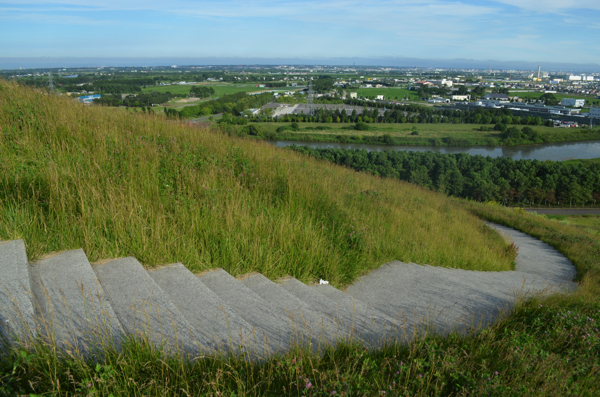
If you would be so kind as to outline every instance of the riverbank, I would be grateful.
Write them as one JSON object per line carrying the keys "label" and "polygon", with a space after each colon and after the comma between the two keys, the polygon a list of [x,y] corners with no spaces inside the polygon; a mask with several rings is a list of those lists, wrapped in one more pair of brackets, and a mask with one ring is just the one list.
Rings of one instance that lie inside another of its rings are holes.
{"label": "riverbank", "polygon": [[[274,122],[248,123],[255,128],[255,135],[273,140],[302,141],[317,142],[374,144],[390,146],[398,145],[413,146],[430,146],[439,147],[458,146],[465,147],[470,146],[495,147],[500,146],[507,147],[525,145],[536,145],[546,143],[588,141],[586,140],[600,140],[600,127],[592,128],[560,128],[540,126],[531,126],[511,125],[506,127],[518,130],[517,136],[510,137],[504,132],[494,130],[494,126],[481,124],[455,124],[383,123],[361,124],[363,130],[358,130],[355,123],[295,123],[296,128],[291,128],[291,123]],[[249,126],[231,126],[242,135]]]}
{"label": "riverbank", "polygon": [[370,151],[396,151],[429,152],[444,154],[452,154],[465,153],[473,156],[478,155],[495,158],[502,157],[511,158],[515,160],[563,161],[584,162],[590,161],[594,162],[600,152],[600,140],[580,142],[569,142],[507,147],[487,147],[483,146],[467,147],[456,146],[452,147],[412,146],[397,146],[373,144],[320,142],[302,141],[290,141],[280,140],[271,142],[278,147],[297,146],[307,146],[314,149],[353,149]]}

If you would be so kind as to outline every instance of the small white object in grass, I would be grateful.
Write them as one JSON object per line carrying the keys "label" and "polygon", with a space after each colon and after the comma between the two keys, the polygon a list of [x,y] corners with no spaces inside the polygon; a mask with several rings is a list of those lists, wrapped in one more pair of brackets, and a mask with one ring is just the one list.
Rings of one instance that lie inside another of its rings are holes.
{"label": "small white object in grass", "polygon": [[321,279],[320,278],[320,283],[321,285],[328,284],[329,284],[329,282],[325,280]]}

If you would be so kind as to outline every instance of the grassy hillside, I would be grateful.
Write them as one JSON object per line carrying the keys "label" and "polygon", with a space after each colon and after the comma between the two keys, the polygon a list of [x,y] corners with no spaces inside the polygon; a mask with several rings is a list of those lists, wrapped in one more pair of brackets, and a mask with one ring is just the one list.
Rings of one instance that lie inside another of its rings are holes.
{"label": "grassy hillside", "polygon": [[511,260],[502,241],[483,227],[476,216],[522,230],[551,244],[573,261],[582,285],[574,294],[521,303],[510,315],[483,331],[444,338],[422,334],[409,347],[398,343],[374,352],[358,344],[341,344],[318,355],[304,351],[292,351],[257,365],[242,358],[198,357],[191,361],[167,355],[141,341],[127,341],[122,350],[108,349],[96,361],[40,343],[3,352],[0,361],[0,395],[63,395],[344,396],[539,396],[598,396],[600,371],[600,283],[600,237],[573,226],[502,207],[448,198],[401,182],[371,177],[257,142],[236,140],[211,132],[168,123],[158,116],[136,115],[83,105],[0,81],[0,239],[24,238],[31,258],[53,250],[83,247],[91,258],[134,255],[149,265],[181,260],[194,271],[221,265],[235,274],[258,269],[273,278],[289,273],[307,280],[323,276],[340,285],[389,259],[480,269],[509,269]]}
{"label": "grassy hillside", "polygon": [[148,266],[181,261],[193,271],[221,267],[235,275],[257,270],[274,279],[289,274],[305,281],[325,278],[335,285],[347,284],[361,274],[393,259],[468,269],[509,270],[512,264],[504,242],[466,211],[442,196],[404,183],[374,178],[280,149],[265,143],[233,139],[215,132],[166,122],[161,116],[115,112],[108,108],[80,105],[67,98],[48,95],[5,82],[0,84],[0,152],[0,239],[25,239],[29,256],[33,259],[49,251],[83,248],[91,260],[132,255]]}

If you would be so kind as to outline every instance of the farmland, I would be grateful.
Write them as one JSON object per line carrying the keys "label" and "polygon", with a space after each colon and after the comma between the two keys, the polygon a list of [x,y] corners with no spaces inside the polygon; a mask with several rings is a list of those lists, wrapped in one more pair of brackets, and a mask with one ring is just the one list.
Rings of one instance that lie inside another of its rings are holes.
{"label": "farmland", "polygon": [[[215,96],[217,97],[221,95],[231,94],[239,92],[246,92],[250,93],[275,90],[278,91],[297,90],[297,88],[293,87],[265,88],[256,87],[255,84],[234,84],[218,83],[216,84],[199,84],[197,85],[210,86],[215,90]],[[169,85],[165,86],[155,86],[143,88],[142,92],[170,92],[176,94],[182,94],[187,95],[190,91],[193,85]]]}

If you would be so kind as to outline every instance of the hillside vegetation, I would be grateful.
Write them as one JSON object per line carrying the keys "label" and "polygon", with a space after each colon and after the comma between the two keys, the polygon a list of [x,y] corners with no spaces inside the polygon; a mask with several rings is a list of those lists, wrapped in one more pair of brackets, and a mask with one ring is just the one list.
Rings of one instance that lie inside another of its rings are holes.
{"label": "hillside vegetation", "polygon": [[420,335],[409,345],[393,344],[374,352],[351,342],[328,347],[322,355],[296,349],[259,364],[237,357],[197,357],[192,360],[166,355],[143,340],[128,340],[121,349],[107,348],[100,359],[85,358],[41,341],[0,352],[0,395],[64,395],[349,396],[539,396],[598,396],[600,371],[600,335],[597,324],[600,319],[600,236],[576,227],[504,207],[455,199],[399,181],[370,176],[262,143],[230,138],[221,134],[167,122],[162,116],[116,112],[98,106],[86,107],[69,100],[0,81],[0,239],[25,238],[30,259],[49,251],[83,247],[92,260],[133,254],[149,265],[181,261],[195,271],[220,265],[236,275],[255,269],[272,278],[288,273],[309,281],[321,276],[341,285],[389,259],[467,268],[509,269],[512,258],[504,243],[475,216],[513,227],[551,244],[568,257],[577,268],[580,288],[572,294],[519,303],[514,311],[485,330],[447,336]]}
{"label": "hillside vegetation", "polygon": [[326,159],[334,163],[345,165],[359,171],[404,180],[457,197],[467,198],[479,201],[495,201],[505,203],[526,203],[535,205],[578,204],[595,204],[600,198],[600,165],[592,161],[576,162],[559,162],[531,160],[515,160],[503,157],[496,158],[480,156],[471,156],[465,153],[453,154],[445,154],[430,152],[405,152],[401,151],[367,152],[368,150],[298,147],[292,145],[292,149],[319,158]]}
{"label": "hillside vegetation", "polygon": [[481,223],[477,218],[443,196],[405,183],[372,177],[263,143],[231,138],[219,133],[169,122],[163,116],[142,114],[133,115],[97,106],[83,106],[68,99],[1,81],[0,89],[0,240],[24,238],[31,260],[50,251],[83,248],[92,261],[102,258],[133,256],[149,266],[181,261],[193,271],[221,267],[235,275],[257,270],[271,278],[292,275],[306,282],[324,278],[339,286],[347,284],[363,273],[391,260],[482,270],[510,270],[513,258],[505,242]]}

